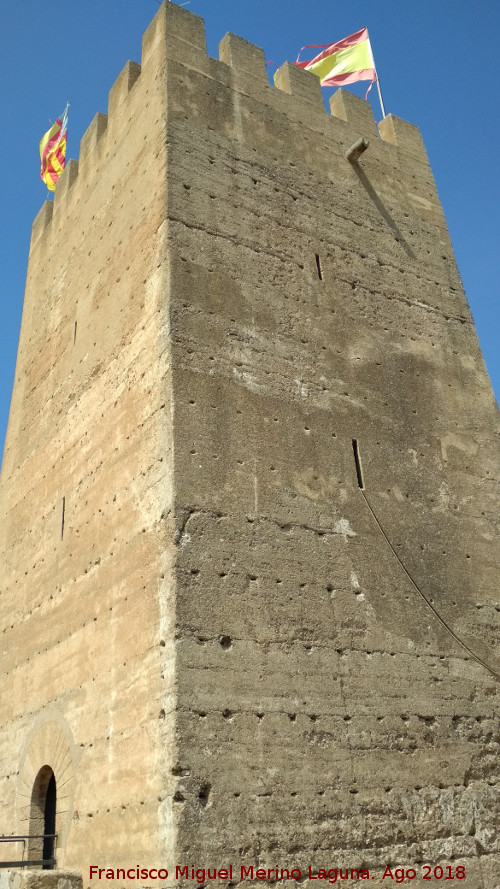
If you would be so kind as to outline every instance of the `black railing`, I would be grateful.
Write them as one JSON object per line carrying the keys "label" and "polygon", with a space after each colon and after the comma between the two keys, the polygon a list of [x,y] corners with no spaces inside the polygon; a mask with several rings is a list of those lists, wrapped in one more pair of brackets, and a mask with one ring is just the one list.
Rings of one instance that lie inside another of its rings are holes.
{"label": "black railing", "polygon": [[9,861],[0,861],[0,868],[14,868],[36,866],[45,869],[51,869],[55,867],[56,861],[55,857],[44,858],[40,859],[24,859],[26,841],[33,840],[43,840],[44,848],[46,843],[50,843],[53,851],[53,855],[55,855],[55,847],[57,834],[43,834],[41,835],[28,835],[6,836],[0,836],[0,843],[11,842],[23,842],[23,857],[21,860]]}

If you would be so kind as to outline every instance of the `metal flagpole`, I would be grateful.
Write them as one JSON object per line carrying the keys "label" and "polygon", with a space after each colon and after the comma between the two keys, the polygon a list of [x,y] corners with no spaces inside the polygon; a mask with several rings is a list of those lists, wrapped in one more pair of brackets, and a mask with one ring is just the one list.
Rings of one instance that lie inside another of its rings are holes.
{"label": "metal flagpole", "polygon": [[379,80],[378,75],[376,68],[375,67],[375,72],[379,99],[381,107],[383,118],[387,117],[386,116],[385,109],[382,96]]}
{"label": "metal flagpole", "polygon": [[383,118],[387,117],[386,116],[385,109],[382,96],[377,70],[375,64],[370,38],[367,29],[368,41],[369,49],[373,68],[375,72],[375,76],[377,85],[378,94],[382,112]]}

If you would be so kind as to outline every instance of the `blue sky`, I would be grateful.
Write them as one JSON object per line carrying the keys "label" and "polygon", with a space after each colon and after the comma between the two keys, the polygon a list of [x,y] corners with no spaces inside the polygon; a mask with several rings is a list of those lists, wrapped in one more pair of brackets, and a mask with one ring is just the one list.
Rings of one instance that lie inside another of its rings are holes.
{"label": "blue sky", "polygon": [[[499,85],[496,46],[500,29],[500,1],[494,0],[340,0],[191,0],[186,8],[205,18],[208,52],[216,57],[218,41],[229,30],[263,47],[267,58],[278,64],[293,59],[303,44],[333,42],[368,26],[387,111],[420,126],[446,216],[458,264],[497,400],[500,393],[500,297],[500,167],[497,150],[500,143]],[[140,61],[141,36],[159,6],[156,0],[53,0],[47,5],[35,0],[2,0],[0,10],[0,57],[2,65],[3,183],[0,246],[3,320],[0,329],[0,452],[6,429],[19,331],[31,225],[47,192],[39,177],[38,142],[69,99],[68,157],[78,157],[80,138],[97,111],[106,112],[108,91],[127,59]],[[381,118],[375,87],[370,94],[376,118]],[[364,95],[366,84],[351,87],[359,95]]]}

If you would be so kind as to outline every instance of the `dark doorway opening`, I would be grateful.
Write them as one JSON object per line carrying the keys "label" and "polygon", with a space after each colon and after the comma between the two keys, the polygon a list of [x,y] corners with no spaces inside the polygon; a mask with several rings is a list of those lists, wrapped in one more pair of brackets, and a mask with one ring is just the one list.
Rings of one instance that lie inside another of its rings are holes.
{"label": "dark doorway opening", "polygon": [[[54,864],[56,844],[55,838],[56,830],[57,802],[57,792],[55,775],[50,766],[44,765],[39,771],[34,781],[31,799],[30,828],[30,837],[28,847],[28,860],[39,860],[43,869],[54,869]],[[41,864],[42,860],[47,863]]]}
{"label": "dark doorway opening", "polygon": [[[56,810],[56,782],[53,772],[48,783],[45,799],[44,812],[44,822],[43,859],[46,861],[54,858],[55,842]],[[54,864],[44,864],[42,869],[53,869]]]}

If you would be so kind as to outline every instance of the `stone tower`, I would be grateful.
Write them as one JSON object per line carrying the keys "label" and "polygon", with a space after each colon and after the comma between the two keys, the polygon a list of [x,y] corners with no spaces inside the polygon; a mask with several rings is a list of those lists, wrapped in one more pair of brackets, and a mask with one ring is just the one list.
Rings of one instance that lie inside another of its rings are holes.
{"label": "stone tower", "polygon": [[[57,186],[54,203],[45,203],[33,226],[22,328],[1,480],[1,582],[0,833],[43,833],[50,782],[56,789],[57,866],[81,871],[89,887],[89,867],[166,866],[174,884],[176,864],[234,866],[237,884],[241,865],[368,868],[379,876],[387,864],[421,868],[423,862],[466,869],[469,889],[492,889],[500,864],[495,855],[495,696],[499,668],[495,653],[499,564],[494,441],[496,408],[418,128],[390,115],[376,128],[368,103],[339,90],[326,114],[317,77],[287,64],[270,87],[262,50],[230,34],[221,41],[219,61],[207,56],[202,19],[166,2],[144,35],[141,65],[128,62],[109,93],[108,116],[97,113]],[[370,144],[360,158],[352,148],[361,138]],[[4,861],[22,850],[2,845]]]}

